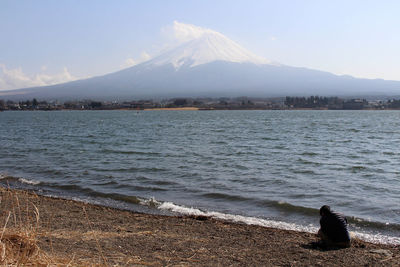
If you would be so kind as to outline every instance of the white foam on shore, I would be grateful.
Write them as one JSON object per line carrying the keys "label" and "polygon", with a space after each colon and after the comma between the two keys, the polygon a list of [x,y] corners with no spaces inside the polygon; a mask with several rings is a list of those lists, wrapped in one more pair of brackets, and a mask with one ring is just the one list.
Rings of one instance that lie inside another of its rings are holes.
{"label": "white foam on shore", "polygon": [[[166,210],[186,215],[205,216],[217,219],[221,219],[238,223],[242,223],[250,225],[255,225],[279,229],[313,233],[317,233],[318,228],[312,225],[307,226],[299,225],[293,223],[289,223],[280,221],[270,220],[254,217],[250,217],[239,215],[227,214],[218,212],[210,211],[203,211],[196,208],[188,207],[177,205],[171,202],[159,202],[158,208],[162,210]],[[378,234],[373,234],[358,232],[352,232],[351,234],[356,237],[362,240],[373,243],[388,244],[392,244],[396,245],[400,244],[400,238]],[[152,200],[153,203],[156,200]]]}
{"label": "white foam on shore", "polygon": [[356,237],[359,239],[367,241],[373,243],[381,244],[385,244],[400,245],[400,237],[396,237],[383,235],[378,233],[379,234],[371,234],[359,232],[351,232],[352,236]]}
{"label": "white foam on shore", "polygon": [[170,202],[163,202],[158,208],[163,210],[167,210],[178,213],[188,215],[205,216],[218,219],[226,220],[238,223],[244,223],[250,225],[256,225],[280,229],[289,230],[308,232],[315,232],[319,230],[314,226],[303,226],[292,223],[290,223],[279,221],[263,219],[255,217],[250,217],[239,215],[227,214],[218,212],[210,211],[202,211],[198,209],[181,206],[175,204]]}
{"label": "white foam on shore", "polygon": [[0,173],[0,180],[6,179],[10,179],[15,180],[21,183],[33,185],[37,185],[41,183],[40,181],[31,180],[19,177],[16,177],[8,175],[4,173]]}
{"label": "white foam on shore", "polygon": [[23,178],[18,178],[18,181],[22,183],[33,185],[37,185],[41,183],[40,181],[30,180]]}
{"label": "white foam on shore", "polygon": [[146,199],[138,198],[139,202],[139,204],[146,206],[153,207],[161,208],[159,207],[163,204],[162,203],[158,201],[153,197],[152,198]]}

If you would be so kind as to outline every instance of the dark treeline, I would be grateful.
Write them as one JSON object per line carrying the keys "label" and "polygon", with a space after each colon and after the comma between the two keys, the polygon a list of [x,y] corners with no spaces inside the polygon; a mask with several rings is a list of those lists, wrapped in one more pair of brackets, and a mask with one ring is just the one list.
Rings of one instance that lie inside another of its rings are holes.
{"label": "dark treeline", "polygon": [[400,100],[395,99],[384,101],[381,100],[371,101],[370,102],[365,99],[346,99],[335,97],[322,97],[318,96],[302,97],[293,97],[287,96],[285,99],[284,104],[287,108],[292,109],[297,109],[301,108],[308,109],[326,109],[349,110],[376,109],[400,109]]}
{"label": "dark treeline", "polygon": [[305,98],[307,97],[293,97],[287,96],[284,103],[287,106],[293,108],[339,108],[343,107],[344,100],[337,97],[326,97],[312,96]]}
{"label": "dark treeline", "polygon": [[5,101],[5,100],[0,99],[0,110],[25,110],[23,109],[29,110],[33,110],[38,109],[47,110],[45,109],[51,110],[52,105],[46,101],[45,100],[39,101],[35,98],[31,99],[33,100],[28,100],[16,102],[9,100]]}
{"label": "dark treeline", "polygon": [[61,110],[65,109],[70,110],[103,110],[126,109],[138,110],[160,108],[173,108],[196,107],[200,109],[221,109],[225,110],[232,109],[284,109],[283,98],[275,98],[265,99],[241,97],[233,98],[175,98],[160,100],[143,100],[121,101],[105,101],[81,100],[61,102],[55,101],[39,101],[35,99],[17,102],[0,100],[0,110]]}
{"label": "dark treeline", "polygon": [[39,100],[35,99],[15,102],[10,100],[0,100],[0,111],[9,110],[61,110],[65,109],[70,110],[104,110],[127,109],[137,110],[157,108],[167,108],[196,107],[200,109],[225,110],[253,110],[284,109],[334,109],[339,110],[386,109],[400,109],[400,99],[369,101],[365,99],[345,99],[337,97],[323,97],[319,96],[299,97],[294,97],[288,96],[285,98],[253,98],[243,97],[229,98],[225,97],[217,98],[175,98],[160,100],[143,100],[121,101],[107,101],[85,100],[68,101],[64,102]]}

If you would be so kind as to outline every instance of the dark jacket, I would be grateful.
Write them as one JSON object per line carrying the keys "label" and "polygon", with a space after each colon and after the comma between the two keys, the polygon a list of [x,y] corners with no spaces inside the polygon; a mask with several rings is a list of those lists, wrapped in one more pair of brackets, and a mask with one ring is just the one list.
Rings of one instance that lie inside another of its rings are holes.
{"label": "dark jacket", "polygon": [[350,241],[350,238],[349,233],[347,228],[348,226],[347,219],[342,215],[338,213],[331,211],[328,213],[323,215],[320,220],[321,230],[332,242],[346,242]]}

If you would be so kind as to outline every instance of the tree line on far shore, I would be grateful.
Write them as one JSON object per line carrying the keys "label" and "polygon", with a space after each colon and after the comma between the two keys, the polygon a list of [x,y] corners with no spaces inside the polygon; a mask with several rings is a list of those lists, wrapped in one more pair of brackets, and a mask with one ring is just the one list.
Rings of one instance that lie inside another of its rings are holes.
{"label": "tree line on far shore", "polygon": [[393,99],[385,101],[379,100],[369,102],[365,99],[346,99],[335,97],[322,97],[318,96],[302,97],[292,97],[286,96],[284,103],[288,108],[299,108],[322,109],[356,110],[365,109],[400,109],[400,100]]}
{"label": "tree line on far shore", "polygon": [[70,110],[99,110],[130,109],[137,110],[157,108],[167,108],[196,107],[200,109],[228,110],[293,109],[334,109],[339,110],[384,109],[400,109],[400,99],[368,101],[365,99],[347,99],[336,97],[310,96],[308,97],[298,97],[286,96],[288,97],[266,98],[255,98],[243,97],[229,98],[225,97],[217,98],[175,98],[160,100],[147,100],[113,101],[81,100],[60,102],[56,101],[37,100],[36,98],[29,100],[15,102],[10,100],[5,101],[0,99],[0,111],[9,110],[61,110],[65,109]]}

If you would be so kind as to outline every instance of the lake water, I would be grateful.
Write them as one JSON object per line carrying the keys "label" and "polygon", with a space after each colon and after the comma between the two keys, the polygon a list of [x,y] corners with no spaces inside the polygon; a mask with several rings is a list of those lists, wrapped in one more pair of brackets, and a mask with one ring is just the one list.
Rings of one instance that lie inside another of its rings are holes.
{"label": "lake water", "polygon": [[37,190],[40,194],[64,197],[143,212],[170,214],[201,214],[245,223],[315,232],[319,225],[319,208],[326,203],[349,218],[351,231],[360,237],[370,241],[388,243],[400,243],[400,111],[140,111],[58,111],[54,112],[0,112],[0,182],[11,187]]}

